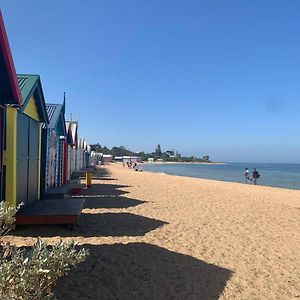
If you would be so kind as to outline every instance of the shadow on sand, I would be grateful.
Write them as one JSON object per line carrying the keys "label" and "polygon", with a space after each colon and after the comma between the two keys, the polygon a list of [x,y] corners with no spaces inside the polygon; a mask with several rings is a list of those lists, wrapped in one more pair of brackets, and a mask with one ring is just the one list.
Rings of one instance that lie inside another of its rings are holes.
{"label": "shadow on sand", "polygon": [[13,233],[14,236],[47,237],[59,236],[64,237],[95,237],[118,236],[143,236],[147,233],[160,227],[168,223],[165,222],[129,213],[105,213],[97,214],[83,213],[80,218],[79,225],[72,231],[66,230],[65,226],[53,225],[49,226],[45,225],[33,226],[35,225],[18,226],[16,230]]}
{"label": "shadow on sand", "polygon": [[82,194],[83,199],[85,195],[91,195],[95,196],[100,195],[120,195],[127,194],[130,192],[126,191],[120,189],[125,188],[130,187],[130,186],[114,184],[94,184],[88,189],[83,191]]}
{"label": "shadow on sand", "polygon": [[116,196],[118,197],[112,196],[105,196],[101,195],[97,197],[93,196],[90,198],[86,196],[85,197],[85,201],[84,208],[93,209],[103,209],[101,208],[110,209],[123,209],[131,207],[136,207],[134,206],[140,205],[146,202],[147,201],[142,201],[134,199],[124,197]]}
{"label": "shadow on sand", "polygon": [[154,299],[158,300],[173,299],[218,299],[231,275],[231,271],[203,261],[196,259],[191,256],[181,254],[153,245],[145,243],[131,243],[127,244],[100,245],[98,246],[90,245],[84,245],[83,247],[89,250],[90,254],[86,261],[79,265],[76,269],[72,269],[69,275],[59,280],[53,292],[59,300],[68,299]]}

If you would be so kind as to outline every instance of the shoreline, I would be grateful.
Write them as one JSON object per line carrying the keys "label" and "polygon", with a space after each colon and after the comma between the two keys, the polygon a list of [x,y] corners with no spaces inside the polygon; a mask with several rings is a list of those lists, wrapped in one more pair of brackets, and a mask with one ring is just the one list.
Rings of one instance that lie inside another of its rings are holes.
{"label": "shoreline", "polygon": [[164,164],[196,164],[213,165],[224,165],[229,163],[226,162],[209,162],[211,163],[207,162],[166,162],[168,161],[162,162],[157,162],[157,161],[149,163],[148,161],[144,161],[140,163],[145,164],[161,164],[159,165]]}

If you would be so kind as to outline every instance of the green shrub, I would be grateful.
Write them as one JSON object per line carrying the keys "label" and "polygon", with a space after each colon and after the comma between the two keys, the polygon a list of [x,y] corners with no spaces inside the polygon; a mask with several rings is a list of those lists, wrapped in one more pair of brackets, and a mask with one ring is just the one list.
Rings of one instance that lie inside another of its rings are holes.
{"label": "green shrub", "polygon": [[79,251],[75,250],[74,242],[67,244],[60,242],[50,247],[44,242],[39,239],[31,249],[10,249],[6,246],[6,253],[2,252],[0,268],[0,299],[6,300],[17,299],[31,300],[40,299],[51,299],[55,298],[50,289],[54,286],[57,279],[67,274],[71,266],[73,266],[85,260],[87,255],[87,251],[83,249]]}
{"label": "green shrub", "polygon": [[15,225],[14,226],[15,220],[15,215],[17,211],[22,205],[22,202],[17,208],[13,207],[12,207],[6,204],[7,203],[3,201],[1,202],[0,203],[0,236],[6,235],[10,230],[14,229]]}

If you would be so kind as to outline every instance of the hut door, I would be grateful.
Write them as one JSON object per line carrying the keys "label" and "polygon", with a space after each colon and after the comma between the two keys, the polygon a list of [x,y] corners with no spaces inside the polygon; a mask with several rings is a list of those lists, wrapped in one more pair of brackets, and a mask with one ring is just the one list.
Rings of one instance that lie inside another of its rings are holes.
{"label": "hut door", "polygon": [[39,182],[38,173],[39,151],[39,126],[38,122],[32,119],[30,119],[29,126],[29,145],[28,168],[28,202],[30,202],[34,201],[38,199],[38,180]]}
{"label": "hut door", "polygon": [[17,124],[17,192],[17,203],[22,203],[27,204],[28,200],[27,198],[28,190],[28,146],[29,124],[29,118],[23,114],[18,113]]}
{"label": "hut door", "polygon": [[26,205],[33,201],[38,199],[38,164],[39,142],[39,135],[38,122],[31,119],[25,115],[19,113],[17,123],[17,203],[23,202]]}

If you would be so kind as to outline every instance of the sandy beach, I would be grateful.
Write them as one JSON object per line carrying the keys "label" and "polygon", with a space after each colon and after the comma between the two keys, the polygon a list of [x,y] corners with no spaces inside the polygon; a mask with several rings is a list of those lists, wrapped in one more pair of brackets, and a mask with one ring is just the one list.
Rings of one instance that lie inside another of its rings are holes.
{"label": "sandy beach", "polygon": [[90,251],[90,256],[67,276],[59,280],[54,292],[58,299],[300,299],[300,191],[215,181],[142,172],[135,172],[122,167],[122,163],[102,167],[94,175],[92,188],[84,192],[86,204],[78,226],[72,231],[67,231],[64,227],[38,226],[21,227],[2,239],[21,246],[32,245],[38,236],[51,243],[63,240],[74,240]]}

